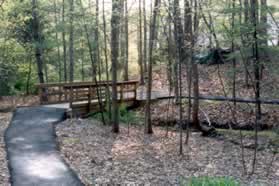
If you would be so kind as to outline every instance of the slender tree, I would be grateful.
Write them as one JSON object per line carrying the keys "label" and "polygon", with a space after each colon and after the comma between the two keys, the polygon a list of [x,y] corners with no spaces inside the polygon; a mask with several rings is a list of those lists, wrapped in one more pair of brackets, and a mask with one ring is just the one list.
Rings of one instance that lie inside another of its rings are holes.
{"label": "slender tree", "polygon": [[[63,81],[62,80],[62,67],[61,62],[60,47],[58,43],[57,45],[57,52],[58,68],[59,82]],[[54,0],[55,17],[55,25],[56,27],[55,36],[57,43],[59,40],[59,36],[57,28],[58,26],[58,17],[59,13],[58,15],[59,9],[57,7],[57,0]]]}
{"label": "slender tree", "polygon": [[143,56],[142,39],[142,0],[137,1],[139,2],[139,17],[138,34],[139,34],[138,41],[138,62],[140,69],[140,84],[143,85],[144,83],[144,71]]}
{"label": "slender tree", "polygon": [[70,0],[70,23],[69,40],[69,63],[70,61],[69,68],[69,78],[70,82],[73,82],[74,80],[74,27],[73,23],[74,19],[74,0]]}
{"label": "slender tree", "polygon": [[63,47],[63,58],[64,74],[64,81],[66,82],[68,81],[67,68],[67,51],[66,38],[66,34],[65,27],[66,29],[65,18],[65,0],[63,0],[62,3],[62,21],[63,29],[62,33]]}
{"label": "slender tree", "polygon": [[126,43],[125,48],[125,52],[124,69],[124,80],[127,81],[129,80],[129,16],[128,7],[128,3],[127,1],[129,0],[124,0],[125,2],[124,6],[125,12],[125,45]]}
{"label": "slender tree", "polygon": [[117,88],[117,65],[119,61],[118,56],[119,58],[119,43],[120,23],[120,9],[121,11],[120,4],[120,0],[112,0],[112,8],[111,27],[111,52],[112,72],[112,112],[113,132],[118,134],[119,130],[119,118]]}
{"label": "slender tree", "polygon": [[251,0],[251,18],[253,25],[253,47],[252,45],[253,53],[253,62],[255,81],[255,93],[256,107],[256,111],[255,130],[255,147],[253,163],[252,170],[252,174],[253,174],[255,170],[257,157],[258,141],[258,133],[261,117],[261,111],[260,92],[260,63],[259,59],[258,42],[258,0]]}
{"label": "slender tree", "polygon": [[152,126],[151,116],[151,112],[150,108],[151,104],[152,84],[152,73],[153,55],[153,51],[154,43],[156,32],[156,24],[157,16],[159,12],[160,8],[160,0],[155,0],[154,6],[153,10],[152,21],[150,28],[149,50],[149,54],[148,73],[147,92],[147,96],[145,108],[145,133],[151,134],[153,133]]}
{"label": "slender tree", "polygon": [[43,55],[42,43],[42,39],[40,21],[38,15],[38,7],[37,0],[32,0],[32,29],[33,41],[35,48],[35,54],[37,65],[39,82],[42,83],[44,83],[45,82],[43,70],[44,62],[43,64],[43,59],[42,55]]}
{"label": "slender tree", "polygon": [[143,0],[143,30],[144,28],[143,35],[144,39],[143,44],[143,58],[144,68],[144,72],[147,72],[147,43],[148,45],[147,40],[147,22],[146,7],[146,0]]}

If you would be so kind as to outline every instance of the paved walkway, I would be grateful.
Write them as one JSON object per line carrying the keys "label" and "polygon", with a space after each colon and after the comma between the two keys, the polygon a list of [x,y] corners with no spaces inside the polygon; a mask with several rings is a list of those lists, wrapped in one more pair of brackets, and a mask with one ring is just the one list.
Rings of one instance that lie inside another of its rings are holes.
{"label": "paved walkway", "polygon": [[60,157],[55,138],[55,133],[54,124],[63,120],[65,115],[65,109],[61,108],[37,107],[27,107],[25,108],[18,108],[14,114],[10,125],[6,132],[5,137],[9,163],[9,167],[11,175],[11,182],[13,186],[81,186],[83,185],[77,176],[68,166],[62,158]]}

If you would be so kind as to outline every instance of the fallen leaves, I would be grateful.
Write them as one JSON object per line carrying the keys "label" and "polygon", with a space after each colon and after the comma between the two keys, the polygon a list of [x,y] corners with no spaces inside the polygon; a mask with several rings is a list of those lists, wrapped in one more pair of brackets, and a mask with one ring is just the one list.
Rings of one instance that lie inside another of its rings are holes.
{"label": "fallen leaves", "polygon": [[5,131],[7,128],[9,124],[12,114],[10,113],[0,113],[0,185],[7,186],[11,185],[10,184],[9,179],[9,174],[7,162],[6,155],[5,147],[4,136]]}
{"label": "fallen leaves", "polygon": [[[190,142],[190,146],[184,146],[184,156],[178,156],[178,133],[172,130],[169,131],[169,137],[165,138],[165,129],[156,127],[154,129],[154,135],[144,135],[143,128],[139,126],[134,126],[130,127],[130,134],[128,135],[128,129],[122,125],[121,129],[121,133],[117,135],[112,133],[110,127],[101,125],[99,122],[87,120],[68,120],[57,126],[57,135],[61,150],[67,161],[78,174],[82,180],[86,185],[105,184],[118,184],[122,185],[127,184],[162,185],[178,185],[180,178],[188,178],[192,176],[231,176],[244,183],[251,185],[258,183],[265,185],[278,184],[279,177],[277,173],[279,169],[279,157],[277,156],[272,167],[268,178],[265,174],[268,163],[273,156],[269,150],[260,151],[258,155],[258,161],[256,174],[249,179],[242,175],[241,150],[239,146],[232,143],[228,140],[224,140],[201,137],[199,133],[191,133]],[[254,151],[250,149],[245,149],[245,160],[250,161]]]}

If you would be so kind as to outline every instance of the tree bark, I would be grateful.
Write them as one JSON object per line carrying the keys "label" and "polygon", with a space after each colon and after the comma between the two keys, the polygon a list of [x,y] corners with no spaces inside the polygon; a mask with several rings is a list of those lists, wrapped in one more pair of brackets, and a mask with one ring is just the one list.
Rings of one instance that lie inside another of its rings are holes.
{"label": "tree bark", "polygon": [[139,0],[139,21],[138,32],[139,36],[138,41],[138,62],[140,69],[140,84],[143,85],[144,85],[144,70],[143,57],[142,38],[142,0]]}
{"label": "tree bark", "polygon": [[147,22],[146,7],[146,0],[143,0],[143,25],[144,33],[143,31],[144,36],[142,37],[144,37],[143,48],[143,55],[144,71],[146,74],[147,70]]}
{"label": "tree bark", "polygon": [[155,1],[152,18],[152,22],[150,27],[150,31],[149,50],[149,54],[148,73],[147,92],[147,97],[145,109],[145,133],[152,134],[153,132],[152,128],[151,115],[150,107],[151,101],[152,83],[152,72],[153,54],[153,49],[154,41],[156,33],[156,25],[157,15],[159,11],[160,7],[160,0],[155,0]]}
{"label": "tree bark", "polygon": [[63,57],[64,73],[64,81],[66,82],[68,81],[67,70],[67,51],[66,38],[65,23],[65,0],[63,0],[62,3],[62,21],[63,29],[62,33],[63,47]]}
{"label": "tree bark", "polygon": [[61,62],[60,47],[58,43],[59,41],[57,28],[58,26],[58,21],[57,10],[58,12],[57,6],[57,2],[58,1],[54,0],[55,16],[55,25],[56,27],[55,36],[57,44],[57,54],[58,66],[58,70],[59,82],[63,81],[62,80],[62,67]]}
{"label": "tree bark", "polygon": [[[42,84],[45,83],[44,75],[43,70],[44,63],[43,62],[43,58],[42,39],[41,30],[40,21],[38,17],[38,10],[37,0],[32,0],[32,30],[33,40],[35,47],[35,55],[36,59],[38,76],[39,82],[40,83]],[[42,99],[42,101],[47,101],[47,97],[43,96]],[[43,89],[43,95],[45,95],[46,91],[47,90]]]}
{"label": "tree bark", "polygon": [[256,110],[256,119],[255,124],[256,122],[255,131],[255,147],[253,163],[252,168],[252,174],[254,173],[256,164],[257,157],[258,139],[258,131],[260,123],[261,117],[261,111],[260,92],[260,63],[259,59],[258,42],[258,0],[251,0],[251,18],[253,25],[253,62],[255,81],[255,90]]}
{"label": "tree bark", "polygon": [[74,17],[74,0],[70,0],[70,23],[69,40],[69,60],[70,64],[69,69],[69,77],[70,82],[73,82],[74,80],[74,27],[73,23]]}
{"label": "tree bark", "polygon": [[117,91],[117,65],[119,61],[118,56],[119,58],[119,42],[120,22],[120,14],[119,16],[120,10],[120,0],[112,0],[112,8],[111,27],[111,52],[112,72],[112,112],[113,132],[115,133],[119,133],[119,116],[118,101],[117,96],[118,98]]}

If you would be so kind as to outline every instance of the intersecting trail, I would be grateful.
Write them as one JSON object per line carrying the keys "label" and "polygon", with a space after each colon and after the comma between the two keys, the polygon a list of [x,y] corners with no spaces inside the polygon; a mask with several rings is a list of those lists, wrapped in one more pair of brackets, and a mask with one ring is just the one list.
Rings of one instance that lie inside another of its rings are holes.
{"label": "intersecting trail", "polygon": [[64,121],[66,109],[62,108],[38,107],[23,107],[17,109],[14,113],[11,123],[5,134],[5,139],[9,163],[9,167],[11,175],[11,182],[13,186],[81,186],[83,185],[77,175],[74,173],[60,156],[57,144],[55,138],[55,127],[54,125],[63,120]]}

